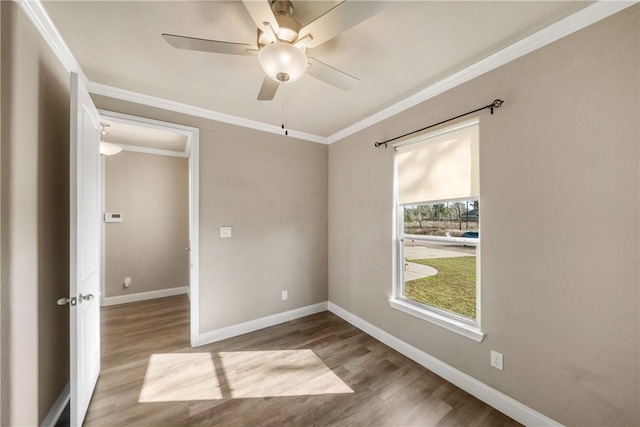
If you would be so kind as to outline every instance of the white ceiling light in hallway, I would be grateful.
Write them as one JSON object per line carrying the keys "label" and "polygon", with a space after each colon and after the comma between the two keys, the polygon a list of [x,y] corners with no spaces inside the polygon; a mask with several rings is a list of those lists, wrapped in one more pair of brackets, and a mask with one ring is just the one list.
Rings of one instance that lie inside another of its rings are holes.
{"label": "white ceiling light in hallway", "polygon": [[110,126],[110,124],[105,122],[101,122],[100,125],[103,128],[100,132],[100,154],[108,156],[117,154],[122,151],[123,148],[118,145],[106,142],[104,139],[107,134],[106,128]]}

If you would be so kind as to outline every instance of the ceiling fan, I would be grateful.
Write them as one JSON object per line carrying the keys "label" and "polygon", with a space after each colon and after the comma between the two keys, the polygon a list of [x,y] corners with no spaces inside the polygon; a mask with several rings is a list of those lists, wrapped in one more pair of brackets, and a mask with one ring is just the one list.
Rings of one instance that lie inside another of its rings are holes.
{"label": "ceiling fan", "polygon": [[174,48],[224,54],[241,55],[258,55],[259,64],[266,75],[258,95],[257,100],[272,100],[281,83],[291,83],[306,73],[320,80],[344,90],[350,90],[358,84],[358,79],[307,55],[306,50],[320,45],[377,13],[388,5],[386,1],[367,2],[343,1],[303,28],[293,16],[293,4],[288,0],[243,0],[244,5],[258,27],[257,36],[257,46],[249,44],[203,39],[163,33],[162,37]]}

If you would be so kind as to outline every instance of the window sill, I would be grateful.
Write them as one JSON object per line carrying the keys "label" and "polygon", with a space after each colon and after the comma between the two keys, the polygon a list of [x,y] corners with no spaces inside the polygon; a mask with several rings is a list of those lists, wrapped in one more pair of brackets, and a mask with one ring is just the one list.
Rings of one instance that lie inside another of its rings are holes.
{"label": "window sill", "polygon": [[451,331],[471,339],[477,342],[482,342],[485,336],[485,335],[478,327],[471,325],[465,323],[438,313],[423,309],[400,299],[390,299],[389,302],[391,307],[432,323]]}

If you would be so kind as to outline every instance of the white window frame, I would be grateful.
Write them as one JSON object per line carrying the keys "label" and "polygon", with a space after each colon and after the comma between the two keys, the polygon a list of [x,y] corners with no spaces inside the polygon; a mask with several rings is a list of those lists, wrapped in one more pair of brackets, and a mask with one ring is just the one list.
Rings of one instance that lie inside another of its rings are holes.
{"label": "white window frame", "polygon": [[[394,283],[392,296],[389,300],[391,307],[434,324],[481,343],[485,336],[481,329],[481,310],[480,239],[416,235],[404,234],[404,206],[399,203],[397,179],[398,173],[397,155],[394,155],[394,219],[395,223],[394,242]],[[471,246],[476,246],[476,321],[471,319],[403,297],[404,281],[404,243],[407,239],[411,240],[435,242],[439,243],[446,242],[462,243]],[[406,141],[398,145],[413,144],[470,126],[468,121],[461,125],[429,133]],[[448,200],[443,202],[454,202],[460,200]],[[479,124],[478,119],[474,122]]]}

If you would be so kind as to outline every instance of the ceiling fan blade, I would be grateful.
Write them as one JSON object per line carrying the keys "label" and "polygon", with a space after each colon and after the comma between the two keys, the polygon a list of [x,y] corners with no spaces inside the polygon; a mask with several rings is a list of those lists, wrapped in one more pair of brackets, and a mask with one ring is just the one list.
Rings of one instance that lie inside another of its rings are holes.
{"label": "ceiling fan blade", "polygon": [[307,44],[307,48],[314,48],[331,39],[337,36],[343,32],[365,20],[375,15],[390,5],[390,1],[343,1],[300,30],[299,37],[301,39],[310,33],[314,39]]}
{"label": "ceiling fan blade", "polygon": [[267,0],[243,0],[244,5],[248,11],[252,19],[260,30],[265,31],[265,27],[264,23],[268,22],[271,26],[276,34],[278,33],[279,25],[271,8],[270,2]]}
{"label": "ceiling fan blade", "polygon": [[273,80],[266,76],[265,76],[264,80],[259,92],[257,99],[262,101],[265,100],[272,100],[274,97],[280,85],[281,84]]}
{"label": "ceiling fan blade", "polygon": [[356,87],[360,80],[326,64],[312,57],[308,57],[309,67],[306,73],[320,80],[344,90],[348,91]]}
{"label": "ceiling fan blade", "polygon": [[248,44],[228,42],[195,38],[170,34],[164,34],[161,35],[170,45],[176,48],[190,50],[217,53],[239,55],[253,55],[256,51],[256,47]]}

